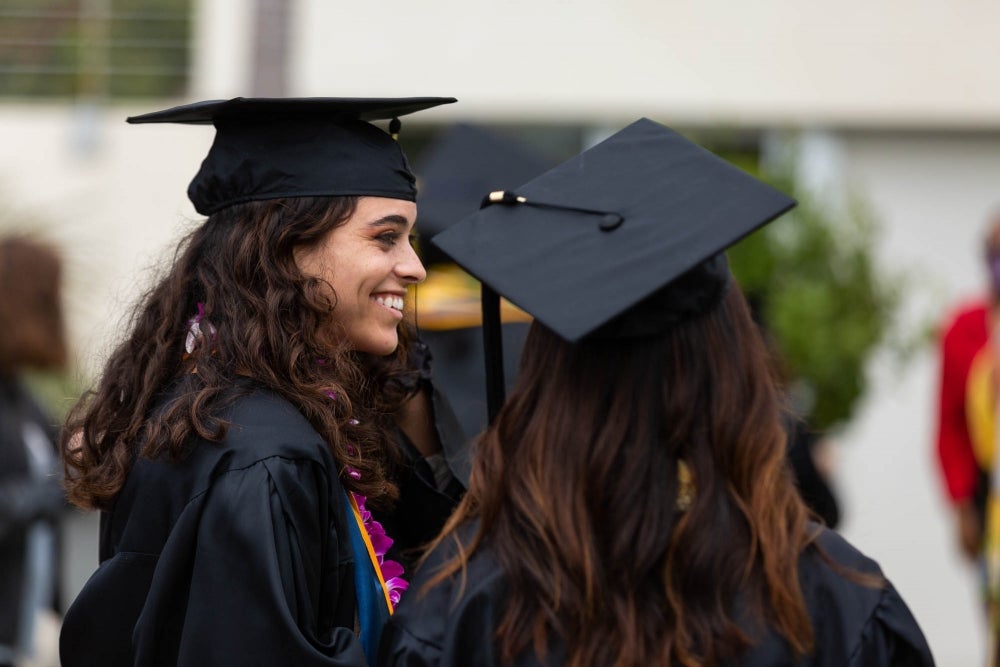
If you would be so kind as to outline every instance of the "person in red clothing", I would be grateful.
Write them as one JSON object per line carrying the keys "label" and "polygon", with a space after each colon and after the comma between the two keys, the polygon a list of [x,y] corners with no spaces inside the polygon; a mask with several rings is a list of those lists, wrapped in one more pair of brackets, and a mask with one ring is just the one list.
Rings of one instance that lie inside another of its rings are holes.
{"label": "person in red clothing", "polygon": [[941,472],[949,498],[955,510],[957,539],[962,552],[971,560],[976,560],[981,554],[983,535],[985,502],[988,491],[988,472],[977,460],[968,420],[967,387],[970,371],[976,356],[989,341],[992,313],[1000,303],[1000,214],[996,214],[984,238],[984,257],[989,276],[989,292],[986,298],[965,302],[947,319],[941,338],[941,375],[938,418],[937,449]]}
{"label": "person in red clothing", "polygon": [[988,321],[990,309],[987,300],[964,303],[949,319],[941,338],[941,386],[939,400],[937,450],[941,471],[949,498],[954,508],[958,541],[963,553],[972,560],[978,557],[981,548],[986,477],[975,457],[966,416],[966,383],[973,359],[988,340]]}

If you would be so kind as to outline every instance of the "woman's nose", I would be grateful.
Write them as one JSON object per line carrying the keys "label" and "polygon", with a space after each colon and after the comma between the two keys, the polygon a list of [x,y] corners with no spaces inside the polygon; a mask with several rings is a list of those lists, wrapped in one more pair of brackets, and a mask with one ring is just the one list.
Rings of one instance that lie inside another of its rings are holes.
{"label": "woman's nose", "polygon": [[398,275],[408,282],[417,283],[424,281],[426,278],[426,271],[416,252],[412,246],[406,244],[403,257],[396,268]]}

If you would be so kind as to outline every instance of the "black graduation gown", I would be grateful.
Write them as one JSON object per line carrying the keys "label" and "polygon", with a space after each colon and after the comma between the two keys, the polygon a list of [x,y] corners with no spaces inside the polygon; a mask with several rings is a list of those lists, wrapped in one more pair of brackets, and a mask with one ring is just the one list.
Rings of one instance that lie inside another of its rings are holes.
{"label": "black graduation gown", "polygon": [[[924,667],[934,663],[923,634],[906,605],[890,583],[883,588],[871,588],[851,582],[834,572],[812,547],[800,557],[800,578],[815,633],[816,654],[796,662],[782,637],[771,631],[732,667],[753,667],[799,665],[803,667],[884,667],[891,666]],[[500,568],[489,550],[476,552],[469,565],[464,593],[455,601],[454,580],[434,588],[423,598],[419,593],[424,581],[451,549],[447,543],[431,555],[411,586],[411,590],[383,631],[379,660],[379,667],[417,667],[475,665],[482,667],[500,666],[491,639],[503,607],[504,589]],[[817,543],[835,562],[862,572],[882,574],[877,563],[861,554],[836,533],[824,529]],[[530,649],[516,661],[517,667],[563,664],[565,654],[560,646],[552,645],[547,662],[541,663]]]}
{"label": "black graduation gown", "polygon": [[787,459],[794,477],[796,486],[803,501],[823,522],[829,528],[836,528],[840,518],[840,510],[838,501],[829,480],[817,469],[813,456],[813,450],[820,445],[820,435],[812,430],[804,420],[790,417],[786,422],[786,431],[788,435],[788,446]]}
{"label": "black graduation gown", "polygon": [[349,511],[334,461],[322,438],[293,406],[271,392],[261,390],[238,400],[224,415],[232,424],[223,443],[194,442],[192,453],[179,464],[138,459],[112,509],[101,517],[100,568],[93,574],[65,616],[59,645],[64,667],[136,665],[286,665],[344,667],[366,664],[355,629],[354,562],[345,524]]}
{"label": "black graduation gown", "polygon": [[56,432],[52,418],[48,416],[23,384],[14,377],[0,377],[0,647],[10,648],[16,646],[22,630],[28,567],[28,548],[29,530],[39,521],[53,521],[68,508],[58,477],[39,478],[32,474],[23,428],[28,424],[32,424],[48,436],[52,459],[57,460],[54,443]]}
{"label": "black graduation gown", "polygon": [[390,509],[369,508],[375,520],[379,521],[393,542],[385,557],[398,562],[405,567],[404,578],[410,579],[426,545],[438,535],[465,492],[465,488],[453,474],[444,489],[438,489],[433,472],[424,458],[406,436],[399,432],[397,440],[401,460],[395,470],[400,500]]}

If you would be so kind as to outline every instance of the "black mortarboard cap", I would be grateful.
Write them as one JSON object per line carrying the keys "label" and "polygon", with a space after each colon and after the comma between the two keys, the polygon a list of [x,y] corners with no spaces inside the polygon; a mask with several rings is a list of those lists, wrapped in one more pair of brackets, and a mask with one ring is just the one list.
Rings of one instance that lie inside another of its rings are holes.
{"label": "black mortarboard cap", "polygon": [[398,116],[457,101],[453,98],[424,97],[412,98],[239,98],[199,102],[128,118],[129,123],[164,123],[213,124],[217,130],[213,144],[187,191],[197,211],[207,216],[225,207],[246,201],[302,196],[326,196],[345,195],[378,196],[415,201],[416,195],[415,179],[395,138],[368,121],[390,119],[398,126]]}
{"label": "black mortarboard cap", "polygon": [[420,182],[420,192],[417,200],[419,211],[418,232],[428,238],[442,231],[478,209],[484,194],[492,190],[511,189],[537,176],[554,165],[554,161],[546,160],[523,143],[478,125],[458,123],[442,131],[423,152],[417,166]]}
{"label": "black mortarboard cap", "polygon": [[[492,194],[482,209],[432,239],[437,247],[484,284],[484,323],[494,321],[496,294],[503,295],[570,343],[588,337],[618,339],[661,332],[680,320],[709,309],[730,279],[723,250],[795,205],[795,201],[664,126],[642,118],[601,143],[510,192]],[[502,397],[502,379],[488,377],[492,419]],[[503,356],[495,347],[486,353],[488,366]],[[483,332],[488,346],[497,344],[489,332]]]}

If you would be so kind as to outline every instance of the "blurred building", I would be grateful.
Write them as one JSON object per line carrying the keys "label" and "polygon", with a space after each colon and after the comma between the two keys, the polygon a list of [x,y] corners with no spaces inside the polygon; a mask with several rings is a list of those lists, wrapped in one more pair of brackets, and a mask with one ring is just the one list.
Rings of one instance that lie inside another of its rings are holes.
{"label": "blurred building", "polygon": [[[1000,39],[1000,4],[979,0],[903,3],[848,0],[835,6],[776,0],[748,3],[731,0],[575,0],[447,0],[332,3],[325,0],[7,0],[0,11],[0,227],[23,226],[27,220],[46,220],[46,235],[65,246],[69,286],[68,322],[81,376],[95,374],[139,291],[149,284],[159,262],[197,218],[184,192],[213,136],[211,127],[128,127],[125,116],[188,101],[244,95],[349,96],[453,95],[460,103],[404,120],[404,140],[414,152],[439,125],[461,120],[503,126],[558,158],[567,156],[643,115],[722,146],[771,158],[780,151],[794,150],[802,177],[834,206],[861,195],[885,227],[878,250],[886,267],[906,268],[915,275],[903,314],[916,325],[979,288],[978,241],[988,215],[1000,206]],[[931,449],[936,368],[934,350],[926,349],[906,369],[876,362],[871,369],[874,390],[842,439],[841,491],[845,502],[845,535],[881,561],[913,608],[942,666],[976,664],[982,652],[973,573],[964,568],[955,550]],[[96,565],[96,554],[81,557],[84,573]]]}

